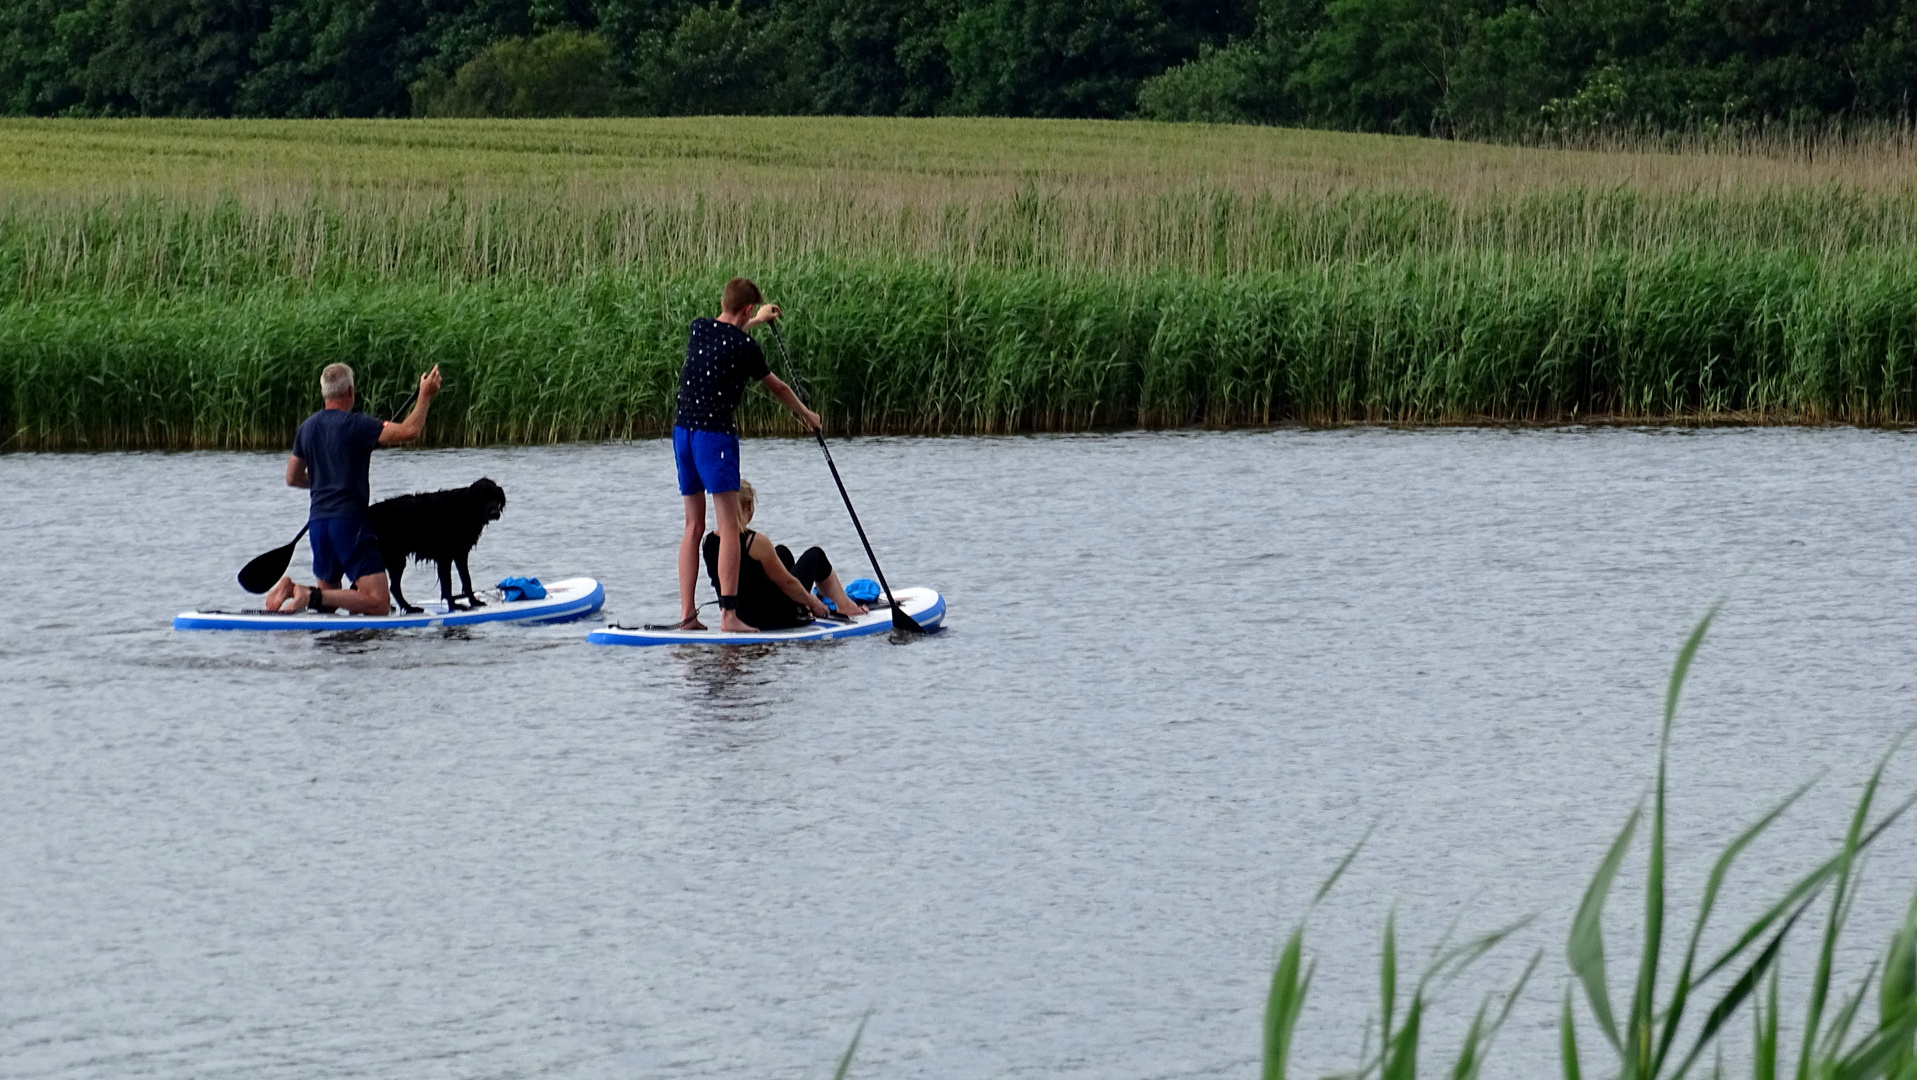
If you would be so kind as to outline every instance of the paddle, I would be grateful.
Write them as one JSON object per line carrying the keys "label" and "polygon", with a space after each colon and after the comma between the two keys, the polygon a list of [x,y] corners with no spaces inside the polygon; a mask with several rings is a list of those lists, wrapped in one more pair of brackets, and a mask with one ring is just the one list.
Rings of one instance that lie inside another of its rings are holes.
{"label": "paddle", "polygon": [[[833,478],[890,607],[894,630],[911,634],[924,634],[928,631],[905,613],[894,597],[847,492],[820,427],[813,432],[827,462]],[[787,377],[802,401],[807,397],[802,383],[798,378],[781,330],[775,320],[770,324],[783,361]]]}
{"label": "paddle", "polygon": [[[301,528],[291,542],[262,554],[249,561],[238,573],[237,579],[242,588],[250,593],[263,594],[285,574],[299,540],[305,535],[310,527],[310,522]],[[404,411],[418,395],[417,385],[413,392],[395,413],[396,417]]]}

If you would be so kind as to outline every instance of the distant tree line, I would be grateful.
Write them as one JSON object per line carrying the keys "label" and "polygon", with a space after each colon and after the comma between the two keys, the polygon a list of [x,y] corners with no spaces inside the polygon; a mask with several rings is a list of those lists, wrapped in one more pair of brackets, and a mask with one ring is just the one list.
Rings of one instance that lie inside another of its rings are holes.
{"label": "distant tree line", "polygon": [[430,115],[681,115],[722,113],[1150,118],[1293,124],[1393,132],[1490,135],[1589,127],[1669,128],[1907,116],[1917,84],[1917,0],[731,0],[0,0],[0,108],[17,115],[336,117]]}

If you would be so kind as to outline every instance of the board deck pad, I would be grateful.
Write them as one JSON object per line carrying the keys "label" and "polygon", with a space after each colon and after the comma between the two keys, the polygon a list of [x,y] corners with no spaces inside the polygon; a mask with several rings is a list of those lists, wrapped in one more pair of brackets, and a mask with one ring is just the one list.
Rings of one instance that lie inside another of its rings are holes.
{"label": "board deck pad", "polygon": [[578,577],[546,585],[547,597],[538,600],[506,601],[487,595],[485,606],[470,610],[449,610],[443,599],[417,605],[424,609],[420,614],[396,614],[383,617],[306,611],[292,614],[269,613],[259,610],[237,612],[189,611],[175,617],[172,624],[174,630],[330,631],[466,626],[487,623],[559,623],[586,617],[600,610],[604,602],[604,588],[594,578]]}
{"label": "board deck pad", "polygon": [[[587,642],[600,645],[650,646],[669,645],[742,645],[831,640],[880,634],[892,629],[892,615],[889,607],[873,607],[868,613],[849,622],[822,620],[795,629],[734,633],[711,629],[700,631],[671,629],[659,630],[611,626],[588,633]],[[893,591],[901,609],[926,629],[940,626],[946,610],[945,600],[937,591],[927,588],[904,588]]]}

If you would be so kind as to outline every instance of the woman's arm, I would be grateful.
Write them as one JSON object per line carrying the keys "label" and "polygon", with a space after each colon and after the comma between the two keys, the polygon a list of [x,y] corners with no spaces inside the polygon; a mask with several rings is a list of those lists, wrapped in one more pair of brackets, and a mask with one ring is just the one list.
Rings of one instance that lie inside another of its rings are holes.
{"label": "woman's arm", "polygon": [[771,582],[795,602],[805,607],[816,617],[825,618],[830,616],[830,611],[823,602],[803,587],[784,566],[778,557],[775,546],[763,533],[755,534],[747,554],[761,563],[766,575]]}

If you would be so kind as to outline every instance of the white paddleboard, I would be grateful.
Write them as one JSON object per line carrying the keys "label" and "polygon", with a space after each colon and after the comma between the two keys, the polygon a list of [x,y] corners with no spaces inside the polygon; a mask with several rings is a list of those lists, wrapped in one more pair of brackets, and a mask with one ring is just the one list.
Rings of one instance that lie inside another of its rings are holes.
{"label": "white paddleboard", "polygon": [[[849,622],[822,620],[794,629],[735,633],[715,630],[653,630],[612,626],[591,632],[587,638],[589,643],[603,645],[649,646],[670,645],[742,645],[831,640],[884,633],[892,629],[891,609],[879,607]],[[927,630],[939,626],[946,611],[945,601],[937,591],[927,588],[906,588],[893,591],[900,608]]]}
{"label": "white paddleboard", "polygon": [[538,600],[508,601],[489,599],[485,606],[469,610],[450,610],[442,599],[421,605],[423,613],[365,616],[340,612],[324,613],[308,611],[291,614],[268,613],[261,610],[233,612],[211,611],[189,611],[176,616],[171,626],[176,630],[257,630],[329,631],[463,626],[494,622],[555,623],[586,617],[602,609],[605,591],[597,580],[581,576],[546,585],[547,597]]}

